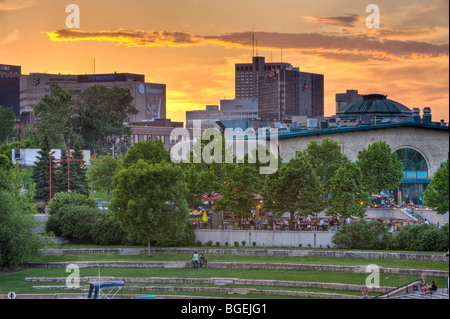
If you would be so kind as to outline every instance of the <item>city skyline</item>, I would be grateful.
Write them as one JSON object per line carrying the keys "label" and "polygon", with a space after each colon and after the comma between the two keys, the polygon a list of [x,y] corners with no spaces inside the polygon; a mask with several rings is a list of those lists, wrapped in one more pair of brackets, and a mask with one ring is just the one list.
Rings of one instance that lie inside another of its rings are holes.
{"label": "city skyline", "polygon": [[[347,89],[356,89],[361,94],[381,93],[411,108],[431,107],[434,121],[449,120],[448,1],[376,1],[380,11],[380,28],[368,28],[366,6],[371,3],[354,0],[322,1],[318,4],[305,1],[281,0],[277,2],[262,0],[229,1],[225,2],[197,0],[187,1],[176,0],[154,1],[95,1],[78,0],[67,3],[55,0],[0,0],[0,63],[22,66],[23,75],[35,72],[73,74],[126,72],[144,74],[147,82],[167,84],[167,118],[185,122],[185,111],[204,109],[207,104],[219,104],[221,99],[234,99],[234,73],[236,63],[250,63],[253,55],[265,56],[267,62],[287,62],[305,72],[325,74],[325,116],[335,115],[335,93],[345,93]],[[69,14],[65,7],[72,2],[79,7],[80,27],[69,29],[65,22]]]}

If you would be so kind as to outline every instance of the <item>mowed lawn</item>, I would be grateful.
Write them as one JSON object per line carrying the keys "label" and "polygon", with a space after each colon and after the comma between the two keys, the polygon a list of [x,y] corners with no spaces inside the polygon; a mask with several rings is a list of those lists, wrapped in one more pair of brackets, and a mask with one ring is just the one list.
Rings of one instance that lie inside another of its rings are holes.
{"label": "mowed lawn", "polygon": [[[362,273],[323,271],[308,271],[263,269],[259,270],[249,269],[230,269],[204,268],[200,269],[186,268],[179,269],[153,268],[135,268],[91,267],[89,268],[80,268],[80,277],[95,277],[99,275],[115,277],[148,277],[191,278],[228,278],[315,282],[365,285],[368,274]],[[346,265],[355,266],[375,264],[381,267],[449,271],[448,262],[430,262],[410,260],[393,260],[350,258],[319,257],[307,256],[303,257],[285,256],[213,255],[205,255],[209,262],[275,263],[311,264],[332,265]],[[79,290],[72,291],[38,290],[32,287],[39,285],[64,285],[64,283],[43,283],[27,282],[25,278],[36,277],[67,277],[70,273],[64,268],[30,268],[8,273],[0,273],[0,294],[5,294],[13,290],[16,294],[26,294],[66,292],[80,293]],[[188,261],[192,258],[190,254],[164,254],[155,253],[149,258],[146,254],[134,255],[97,254],[83,254],[48,256],[41,255],[30,258],[29,262],[113,261]],[[380,273],[380,286],[396,287],[412,281],[418,279],[418,276],[412,276]],[[258,287],[246,286],[246,288],[277,289],[317,292],[329,292],[347,294],[361,294],[356,291],[337,291],[313,288],[273,287]],[[444,286],[446,278],[428,278],[428,280],[435,280],[439,288]],[[191,295],[204,295],[214,297],[223,297],[227,294],[208,294],[200,293],[183,293]],[[129,285],[161,286],[162,284],[134,284]],[[200,285],[188,284],[175,285],[189,287]],[[239,287],[234,285],[227,285],[223,287]],[[171,294],[166,292],[158,294]],[[252,296],[246,294],[246,298]]]}

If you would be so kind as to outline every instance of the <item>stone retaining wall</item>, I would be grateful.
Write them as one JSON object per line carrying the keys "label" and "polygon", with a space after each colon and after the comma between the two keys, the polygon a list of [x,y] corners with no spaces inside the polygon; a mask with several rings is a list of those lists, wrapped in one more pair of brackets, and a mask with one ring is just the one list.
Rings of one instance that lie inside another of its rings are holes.
{"label": "stone retaining wall", "polygon": [[[312,288],[336,290],[342,290],[359,291],[367,289],[367,287],[362,285],[345,284],[337,283],[315,282],[286,281],[276,280],[257,280],[249,279],[227,278],[169,278],[153,277],[149,278],[123,277],[100,277],[101,281],[122,281],[126,283],[170,284],[202,284],[225,285],[263,286],[274,287],[293,287]],[[40,283],[44,282],[51,283],[62,283],[66,281],[66,277],[33,277],[31,278],[26,278],[26,281]],[[374,287],[370,289],[373,292],[382,293],[390,291],[396,287]],[[85,277],[80,279],[81,282],[95,282],[99,280],[99,277]]]}
{"label": "stone retaining wall", "polygon": [[[130,291],[140,291],[163,292],[181,292],[222,293],[244,295],[251,294],[262,295],[285,296],[311,298],[342,299],[360,299],[360,296],[339,294],[296,291],[276,290],[268,290],[248,288],[229,288],[207,287],[180,287],[174,286],[170,287],[158,286],[124,286],[121,290]],[[32,288],[43,290],[60,290],[69,289],[64,286],[35,286]],[[85,291],[89,289],[89,286],[80,286],[80,290]]]}
{"label": "stone retaining wall", "polygon": [[[345,272],[366,273],[366,266],[352,266],[330,265],[297,264],[285,263],[250,263],[228,262],[208,262],[208,268],[233,269],[264,269],[287,270],[320,271],[332,271]],[[168,262],[51,262],[47,263],[39,262],[30,262],[23,265],[33,268],[64,268],[71,264],[77,264],[80,268],[93,267],[123,267],[132,268],[165,267]],[[384,273],[395,274],[420,276],[424,273],[431,277],[445,277],[449,276],[449,271],[426,270],[414,269],[386,268],[380,267],[379,269],[380,273]],[[185,267],[192,267],[192,263],[187,261]]]}
{"label": "stone retaining wall", "polygon": [[[275,256],[316,256],[323,257],[346,258],[377,259],[400,260],[435,261],[443,262],[447,260],[444,254],[440,255],[432,254],[414,254],[379,252],[336,251],[326,249],[322,250],[278,249],[232,249],[204,247],[206,248],[152,248],[152,254],[192,254],[196,251],[209,255],[244,255]],[[147,249],[131,248],[118,248],[104,249],[47,249],[41,251],[46,255],[84,254],[107,254],[130,255],[147,254]]]}

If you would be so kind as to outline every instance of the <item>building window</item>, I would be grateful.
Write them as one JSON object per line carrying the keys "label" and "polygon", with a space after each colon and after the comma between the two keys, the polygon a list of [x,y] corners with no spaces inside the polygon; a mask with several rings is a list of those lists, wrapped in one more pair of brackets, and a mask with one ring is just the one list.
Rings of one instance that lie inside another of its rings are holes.
{"label": "building window", "polygon": [[405,179],[422,179],[428,177],[428,166],[425,159],[422,154],[418,151],[410,148],[405,148],[395,151],[399,159],[403,164],[403,169]]}

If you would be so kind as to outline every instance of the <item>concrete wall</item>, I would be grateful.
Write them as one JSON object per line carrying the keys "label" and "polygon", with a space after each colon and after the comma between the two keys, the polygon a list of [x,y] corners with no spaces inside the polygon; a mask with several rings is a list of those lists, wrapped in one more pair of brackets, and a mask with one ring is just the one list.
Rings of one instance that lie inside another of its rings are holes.
{"label": "concrete wall", "polygon": [[256,247],[285,247],[298,248],[301,243],[303,248],[309,247],[308,244],[310,244],[312,248],[319,248],[322,244],[322,248],[333,247],[332,239],[336,232],[320,231],[266,231],[230,230],[195,230],[196,240],[201,242],[204,244],[211,240],[214,247],[219,240],[221,246],[225,246],[225,242],[229,242],[229,246],[234,246],[235,241],[239,242],[239,247],[242,247],[242,241],[246,241],[246,247],[253,247],[252,243],[256,241]]}

